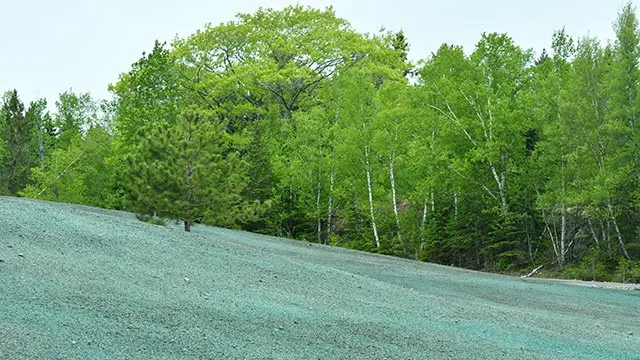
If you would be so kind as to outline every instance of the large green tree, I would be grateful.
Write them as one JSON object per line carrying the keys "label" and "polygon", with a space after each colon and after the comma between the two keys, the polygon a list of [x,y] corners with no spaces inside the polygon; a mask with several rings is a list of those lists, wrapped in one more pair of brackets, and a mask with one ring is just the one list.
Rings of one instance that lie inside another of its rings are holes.
{"label": "large green tree", "polygon": [[[319,10],[298,6],[288,6],[284,10],[260,9],[254,14],[238,14],[237,20],[215,26],[208,26],[187,39],[175,41],[176,53],[190,69],[191,88],[211,107],[223,107],[232,115],[238,106],[251,106],[261,108],[272,105],[277,107],[282,116],[289,117],[298,109],[303,109],[314,103],[313,98],[314,92],[331,78],[339,68],[352,65],[367,56],[374,55],[375,43],[354,31],[346,20],[336,17],[333,9]],[[230,125],[234,127],[241,126],[241,122],[252,119],[235,115]]]}
{"label": "large green tree", "polygon": [[544,224],[543,230],[545,238],[549,238],[553,251],[554,260],[561,268],[566,261],[566,256],[574,242],[578,219],[568,210],[577,206],[576,193],[572,185],[576,175],[575,151],[580,144],[574,135],[576,124],[574,114],[572,79],[575,78],[571,61],[575,51],[573,39],[567,35],[564,29],[553,33],[553,57],[545,58],[537,64],[535,71],[535,115],[540,125],[541,140],[534,149],[538,177],[534,177],[535,185],[539,187],[537,201]]}

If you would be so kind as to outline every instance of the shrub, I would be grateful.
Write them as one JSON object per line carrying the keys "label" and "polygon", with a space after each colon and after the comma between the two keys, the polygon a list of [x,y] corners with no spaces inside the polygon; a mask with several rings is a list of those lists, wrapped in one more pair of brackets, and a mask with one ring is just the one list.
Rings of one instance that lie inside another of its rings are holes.
{"label": "shrub", "polygon": [[565,272],[564,277],[567,278],[591,281],[611,281],[612,279],[611,271],[607,268],[606,257],[600,249],[592,247],[587,252],[580,264],[576,267],[568,268]]}
{"label": "shrub", "polygon": [[622,258],[619,263],[615,276],[615,280],[620,282],[627,283],[640,283],[640,261],[632,261]]}

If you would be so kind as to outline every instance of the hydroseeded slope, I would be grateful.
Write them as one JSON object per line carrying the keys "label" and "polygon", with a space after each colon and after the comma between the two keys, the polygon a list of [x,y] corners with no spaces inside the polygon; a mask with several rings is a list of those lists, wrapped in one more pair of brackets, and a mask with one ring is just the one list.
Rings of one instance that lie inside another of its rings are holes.
{"label": "hydroseeded slope", "polygon": [[132,214],[64,204],[0,197],[0,359],[640,359],[640,292],[581,287],[481,273],[382,256],[228,230],[196,226],[192,234],[184,233],[179,226],[161,227],[137,221]]}

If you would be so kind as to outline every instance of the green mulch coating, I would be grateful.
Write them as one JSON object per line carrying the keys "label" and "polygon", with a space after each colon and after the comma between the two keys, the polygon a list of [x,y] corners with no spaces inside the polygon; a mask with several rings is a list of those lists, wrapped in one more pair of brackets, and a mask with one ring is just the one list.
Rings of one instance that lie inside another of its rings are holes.
{"label": "green mulch coating", "polygon": [[0,359],[640,359],[640,291],[594,288],[475,272],[365,253],[223,229],[195,226],[192,233],[184,233],[179,225],[157,226],[137,221],[132,214],[73,205],[0,197]]}

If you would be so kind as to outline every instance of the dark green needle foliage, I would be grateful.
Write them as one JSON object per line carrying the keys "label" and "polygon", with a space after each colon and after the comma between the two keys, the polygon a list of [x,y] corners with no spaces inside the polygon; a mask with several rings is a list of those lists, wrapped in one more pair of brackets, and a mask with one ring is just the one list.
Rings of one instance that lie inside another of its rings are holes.
{"label": "dark green needle foliage", "polygon": [[35,156],[35,152],[32,146],[36,135],[36,123],[32,116],[26,116],[24,105],[20,100],[16,89],[6,93],[2,100],[2,107],[0,110],[0,129],[2,129],[2,138],[4,146],[2,160],[0,171],[0,193],[15,195],[27,185],[29,181],[30,168],[34,164]]}
{"label": "dark green needle foliage", "polygon": [[185,231],[189,231],[193,223],[203,223],[232,226],[241,220],[240,214],[243,202],[240,196],[246,185],[246,167],[238,155],[229,148],[225,123],[190,111],[179,118],[175,124],[157,123],[149,125],[141,135],[142,141],[128,160],[131,194],[136,208],[138,212],[183,221]]}

